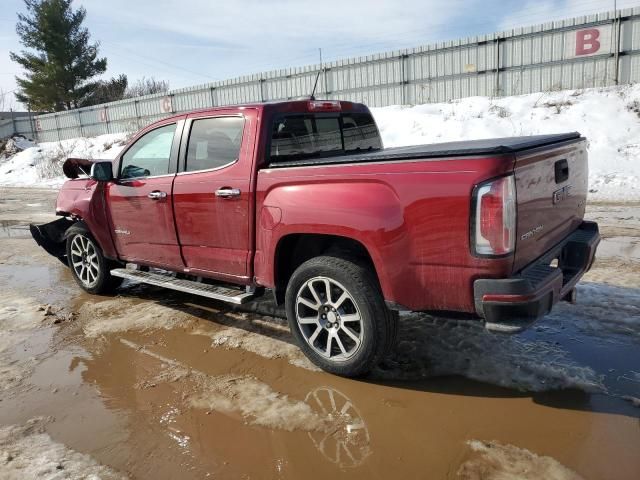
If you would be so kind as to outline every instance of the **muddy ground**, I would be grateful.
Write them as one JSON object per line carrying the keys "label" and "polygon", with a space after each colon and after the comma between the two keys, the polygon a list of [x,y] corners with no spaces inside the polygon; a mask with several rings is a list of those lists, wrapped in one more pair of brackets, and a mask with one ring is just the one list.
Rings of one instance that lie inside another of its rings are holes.
{"label": "muddy ground", "polygon": [[251,312],[234,310],[218,302],[126,283],[114,297],[83,295],[64,266],[33,243],[26,224],[53,219],[55,191],[0,188],[0,478],[221,478],[514,479],[640,479],[640,205],[590,205],[587,217],[599,220],[604,239],[597,262],[580,287],[577,305],[560,304],[554,313],[523,334],[508,337],[486,333],[478,324],[419,315],[402,315],[397,350],[369,378],[351,381],[316,371],[293,345],[284,321],[274,316],[268,301],[250,305]]}

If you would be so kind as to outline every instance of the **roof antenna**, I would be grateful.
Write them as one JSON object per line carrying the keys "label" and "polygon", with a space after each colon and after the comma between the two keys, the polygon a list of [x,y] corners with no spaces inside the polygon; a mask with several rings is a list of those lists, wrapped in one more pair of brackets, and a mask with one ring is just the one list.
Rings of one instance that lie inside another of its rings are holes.
{"label": "roof antenna", "polygon": [[320,68],[317,74],[312,92],[310,96],[310,100],[315,100],[315,93],[320,75],[323,69],[322,58],[322,50],[323,49],[319,48],[320,66]]}

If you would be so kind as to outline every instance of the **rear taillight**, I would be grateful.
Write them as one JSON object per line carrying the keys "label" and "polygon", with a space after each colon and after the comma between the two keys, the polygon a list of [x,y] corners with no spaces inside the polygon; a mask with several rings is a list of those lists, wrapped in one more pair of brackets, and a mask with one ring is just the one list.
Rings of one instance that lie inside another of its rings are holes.
{"label": "rear taillight", "polygon": [[505,255],[514,252],[516,229],[516,200],[515,181],[513,175],[510,175],[479,185],[476,190],[474,210],[473,240],[475,253],[481,255]]}

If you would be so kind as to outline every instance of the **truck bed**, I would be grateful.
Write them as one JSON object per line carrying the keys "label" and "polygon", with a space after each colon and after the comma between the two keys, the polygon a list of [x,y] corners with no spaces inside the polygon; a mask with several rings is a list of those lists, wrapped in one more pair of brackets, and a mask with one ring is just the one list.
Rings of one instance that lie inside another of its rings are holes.
{"label": "truck bed", "polygon": [[429,144],[389,148],[363,153],[282,161],[271,161],[267,167],[274,168],[291,167],[368,162],[413,160],[417,158],[424,159],[441,159],[445,157],[479,156],[507,154],[513,154],[557,143],[573,140],[579,140],[582,136],[577,132],[570,133],[498,138]]}

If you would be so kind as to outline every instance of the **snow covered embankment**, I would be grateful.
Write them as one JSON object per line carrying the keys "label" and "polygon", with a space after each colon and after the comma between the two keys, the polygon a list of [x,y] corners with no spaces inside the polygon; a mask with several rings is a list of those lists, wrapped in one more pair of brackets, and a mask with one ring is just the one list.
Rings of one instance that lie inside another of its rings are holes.
{"label": "snow covered embankment", "polygon": [[0,186],[43,187],[59,187],[66,179],[62,174],[62,164],[66,158],[73,157],[95,159],[114,159],[124,146],[127,134],[114,134],[102,135],[97,137],[72,139],[59,142],[45,142],[37,144],[19,137],[9,140],[15,144],[19,152],[7,157],[3,157],[0,151]]}
{"label": "snow covered embankment", "polygon": [[610,200],[615,201],[640,200],[640,85],[618,87],[552,92],[500,98],[473,97],[446,103],[420,105],[412,107],[395,106],[371,109],[379,126],[386,147],[499,137],[546,134],[578,131],[588,139],[590,200]]}
{"label": "snow covered embankment", "polygon": [[[625,201],[640,201],[640,85],[540,93],[502,98],[473,97],[444,103],[413,106],[395,106],[372,109],[386,147],[487,138],[578,131],[588,139],[590,170],[590,200]],[[61,174],[61,160],[67,156],[113,159],[123,147],[122,143],[125,133],[57,142],[43,143],[6,158],[0,157],[0,185],[27,186],[59,186],[64,180]]]}

